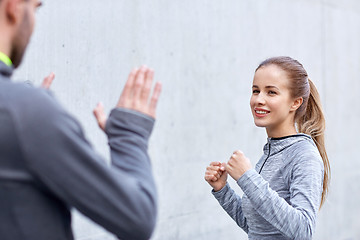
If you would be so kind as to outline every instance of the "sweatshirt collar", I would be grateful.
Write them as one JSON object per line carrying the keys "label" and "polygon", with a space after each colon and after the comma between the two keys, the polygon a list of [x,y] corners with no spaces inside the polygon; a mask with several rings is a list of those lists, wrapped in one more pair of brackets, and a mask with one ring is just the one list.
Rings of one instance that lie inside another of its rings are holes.
{"label": "sweatshirt collar", "polygon": [[11,67],[13,64],[11,60],[7,55],[0,51],[0,61],[1,61],[7,65],[7,66]]}
{"label": "sweatshirt collar", "polygon": [[5,62],[0,61],[0,75],[1,75],[5,77],[10,78],[13,73],[14,70],[12,66],[9,66],[4,63]]}
{"label": "sweatshirt collar", "polygon": [[269,149],[270,151],[270,155],[272,155],[282,151],[283,150],[288,147],[295,143],[306,140],[313,142],[311,136],[302,133],[298,133],[298,134],[277,138],[268,138],[267,140],[267,144],[265,145],[263,149],[265,154],[269,154]]}

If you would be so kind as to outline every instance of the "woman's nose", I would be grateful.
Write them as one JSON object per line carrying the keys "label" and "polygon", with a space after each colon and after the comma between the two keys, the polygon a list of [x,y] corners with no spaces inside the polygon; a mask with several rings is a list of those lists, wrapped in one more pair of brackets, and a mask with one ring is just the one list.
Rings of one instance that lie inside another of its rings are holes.
{"label": "woman's nose", "polygon": [[264,105],[266,103],[265,99],[262,94],[261,94],[257,95],[257,96],[255,100],[256,105]]}

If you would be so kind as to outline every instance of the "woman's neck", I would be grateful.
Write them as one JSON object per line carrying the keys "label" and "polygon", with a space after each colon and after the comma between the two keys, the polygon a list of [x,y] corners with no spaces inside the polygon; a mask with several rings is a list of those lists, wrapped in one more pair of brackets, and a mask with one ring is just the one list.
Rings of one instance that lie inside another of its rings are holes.
{"label": "woman's neck", "polygon": [[266,129],[268,137],[269,138],[279,138],[283,137],[297,134],[297,132],[295,126],[296,125],[294,125],[289,127],[283,128],[285,127],[273,128],[267,127]]}

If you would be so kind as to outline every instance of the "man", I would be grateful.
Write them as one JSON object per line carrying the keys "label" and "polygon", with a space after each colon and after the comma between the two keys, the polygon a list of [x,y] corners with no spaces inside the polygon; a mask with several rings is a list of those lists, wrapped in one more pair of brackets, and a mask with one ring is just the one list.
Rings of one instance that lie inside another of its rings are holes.
{"label": "man", "polygon": [[[130,75],[116,108],[112,110],[109,119],[104,116],[101,105],[95,111],[99,124],[107,134],[111,151],[112,167],[106,166],[99,155],[94,151],[85,138],[79,123],[68,114],[46,90],[29,87],[27,84],[13,83],[10,79],[14,69],[19,65],[33,30],[36,10],[42,3],[37,0],[0,0],[0,213],[0,240],[7,240],[66,240],[73,239],[70,208],[74,207],[94,221],[121,239],[149,239],[154,228],[157,209],[156,191],[151,171],[151,166],[147,151],[148,140],[153,127],[157,100],[161,90],[161,85],[157,83],[153,93],[150,97],[153,71],[145,67],[133,70]],[[53,74],[44,83],[45,88],[49,86]]]}

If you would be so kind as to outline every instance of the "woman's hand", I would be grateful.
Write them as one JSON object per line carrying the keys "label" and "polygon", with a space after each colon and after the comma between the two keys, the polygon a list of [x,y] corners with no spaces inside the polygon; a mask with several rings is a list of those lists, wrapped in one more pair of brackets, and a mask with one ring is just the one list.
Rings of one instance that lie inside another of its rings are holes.
{"label": "woman's hand", "polygon": [[238,150],[236,151],[235,151],[226,165],[226,170],[232,178],[236,181],[247,171],[251,169],[252,167],[250,160],[244,155],[244,153],[239,150]]}
{"label": "woman's hand", "polygon": [[[153,93],[151,94],[153,78],[154,78],[154,71],[143,65],[140,69],[135,69],[130,73],[127,81],[121,95],[116,107],[120,107],[134,110],[150,116],[154,118],[156,117],[156,108],[157,104],[161,91],[161,83],[156,83]],[[104,107],[100,102],[93,111],[93,112],[100,128],[105,131],[105,124],[106,126],[107,117],[104,112]]]}
{"label": "woman's hand", "polygon": [[218,191],[222,189],[226,184],[227,180],[227,173],[225,169],[225,165],[224,163],[216,162],[212,162],[207,168],[205,174],[205,180],[213,187],[214,191]]}

